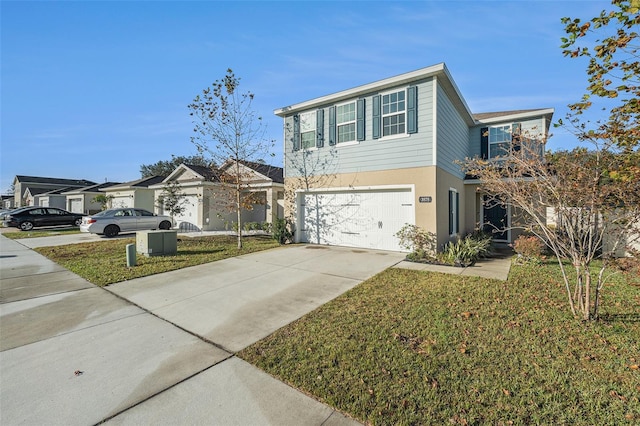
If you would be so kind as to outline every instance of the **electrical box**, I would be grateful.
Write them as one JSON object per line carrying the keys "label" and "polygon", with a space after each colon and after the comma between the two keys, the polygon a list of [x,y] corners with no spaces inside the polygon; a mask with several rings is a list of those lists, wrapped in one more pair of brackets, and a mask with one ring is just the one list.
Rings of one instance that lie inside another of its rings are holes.
{"label": "electrical box", "polygon": [[136,234],[136,251],[146,256],[173,255],[177,254],[177,230],[153,230],[151,231],[138,231]]}

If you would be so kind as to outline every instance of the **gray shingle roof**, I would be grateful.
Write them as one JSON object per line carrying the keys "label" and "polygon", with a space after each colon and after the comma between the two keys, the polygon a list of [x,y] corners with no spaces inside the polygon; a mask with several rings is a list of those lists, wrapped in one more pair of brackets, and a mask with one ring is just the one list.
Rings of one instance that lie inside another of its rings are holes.
{"label": "gray shingle roof", "polygon": [[82,187],[96,184],[96,182],[86,180],[82,179],[64,179],[58,178],[40,177],[34,176],[16,175],[16,179],[21,183],[31,183],[54,184],[68,186],[78,187]]}
{"label": "gray shingle roof", "polygon": [[493,118],[497,118],[505,116],[528,113],[542,110],[538,107],[537,109],[515,110],[508,111],[490,112],[473,114],[474,118],[479,121],[488,119]]}

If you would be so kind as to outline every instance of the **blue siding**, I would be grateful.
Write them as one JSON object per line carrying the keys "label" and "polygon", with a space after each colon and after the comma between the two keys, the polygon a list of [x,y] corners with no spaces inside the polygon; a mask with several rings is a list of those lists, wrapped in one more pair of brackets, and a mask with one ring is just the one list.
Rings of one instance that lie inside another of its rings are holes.
{"label": "blue siding", "polygon": [[[322,164],[326,164],[327,173],[352,173],[427,166],[433,166],[433,79],[429,78],[416,84],[418,88],[418,133],[390,139],[373,139],[372,128],[372,97],[378,93],[372,93],[365,96],[365,140],[351,145],[335,146],[329,146],[327,142],[324,147],[307,154],[307,163],[313,163],[315,169],[319,169]],[[305,164],[302,159],[303,153],[299,151],[293,151],[292,135],[293,117],[289,116],[284,119],[285,127],[284,131],[285,177],[293,177],[302,175],[299,169]],[[329,135],[329,120],[325,119],[324,123],[325,127],[324,134]],[[332,105],[326,105],[324,109],[327,116]],[[313,174],[320,174],[319,170],[314,170]],[[406,88],[406,84],[397,88]]]}
{"label": "blue siding", "polygon": [[438,83],[437,90],[437,165],[455,176],[462,178],[464,174],[461,169],[460,165],[455,163],[457,161],[462,161],[470,155],[469,144],[469,128],[460,114],[453,105],[440,85]]}
{"label": "blue siding", "polygon": [[498,126],[512,124],[516,122],[521,123],[522,134],[530,138],[535,138],[542,139],[546,128],[546,124],[543,117],[524,120],[507,120],[503,122],[493,122],[490,124],[483,124],[472,127],[469,131],[469,157],[481,157],[481,148],[480,144],[481,136],[480,131],[482,127]]}

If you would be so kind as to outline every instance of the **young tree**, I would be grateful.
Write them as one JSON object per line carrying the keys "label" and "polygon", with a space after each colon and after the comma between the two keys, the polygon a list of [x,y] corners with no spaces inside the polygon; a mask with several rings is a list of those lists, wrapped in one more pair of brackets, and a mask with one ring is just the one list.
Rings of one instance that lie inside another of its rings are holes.
{"label": "young tree", "polygon": [[143,178],[155,176],[168,176],[181,164],[195,165],[207,167],[214,166],[201,155],[187,156],[178,156],[172,155],[171,160],[167,161],[162,160],[152,164],[144,164],[140,166],[141,177]]}
{"label": "young tree", "polygon": [[105,210],[108,208],[109,204],[114,197],[115,196],[103,194],[99,194],[94,197],[91,201],[95,203],[100,203],[101,205],[101,210]]}
{"label": "young tree", "polygon": [[168,212],[171,218],[172,226],[174,223],[174,217],[184,212],[188,203],[188,201],[180,185],[177,181],[169,181],[163,187],[161,193],[155,203],[166,212]]}
{"label": "young tree", "polygon": [[[585,22],[579,19],[562,18],[567,37],[562,38],[563,55],[572,58],[588,58],[588,65],[586,71],[588,78],[587,91],[579,102],[569,105],[571,111],[568,117],[568,125],[574,128],[580,140],[596,136],[601,139],[613,141],[617,147],[624,149],[638,149],[640,142],[640,70],[639,52],[640,0],[612,0],[613,10],[607,11],[603,10],[599,15]],[[592,107],[597,100],[607,100],[608,119],[596,122],[593,127],[579,116]],[[579,46],[582,42],[587,46]]]}
{"label": "young tree", "polygon": [[[508,154],[498,160],[490,161],[479,159],[468,160],[465,165],[467,172],[480,180],[482,192],[487,194],[489,201],[510,206],[519,219],[513,226],[537,235],[554,254],[561,269],[571,311],[585,320],[597,319],[602,289],[608,277],[606,273],[612,257],[623,244],[636,242],[640,235],[640,154],[618,150],[614,142],[606,141],[590,150],[580,148],[541,155],[539,144],[522,141],[520,151]],[[602,259],[598,272],[593,271],[591,267],[594,259]],[[548,210],[555,212],[556,224],[547,222]],[[569,260],[573,268],[573,279],[564,264],[564,260]],[[630,162],[635,162],[635,168],[627,167]]]}
{"label": "young tree", "polygon": [[232,70],[228,69],[224,78],[215,81],[211,86],[204,89],[188,106],[194,125],[194,135],[191,139],[200,154],[211,159],[213,164],[227,165],[218,175],[221,193],[229,193],[232,199],[232,205],[237,217],[237,233],[238,249],[242,248],[242,218],[241,213],[243,209],[251,209],[255,201],[250,190],[252,174],[243,166],[243,162],[263,162],[265,158],[272,156],[274,141],[265,139],[265,127],[260,116],[253,110],[252,103],[255,95],[251,92],[239,93],[240,78],[236,77]]}

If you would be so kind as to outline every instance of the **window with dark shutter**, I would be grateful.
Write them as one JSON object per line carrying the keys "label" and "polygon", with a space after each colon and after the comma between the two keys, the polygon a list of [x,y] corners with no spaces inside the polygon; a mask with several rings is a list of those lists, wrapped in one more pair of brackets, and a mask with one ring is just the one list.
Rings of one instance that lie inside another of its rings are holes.
{"label": "window with dark shutter", "polygon": [[297,114],[293,116],[293,150],[296,151],[300,149],[300,118]]}
{"label": "window with dark shutter", "polygon": [[480,129],[481,135],[481,158],[484,159],[488,159],[489,151],[488,144],[489,138],[488,131],[488,127],[485,127]]}
{"label": "window with dark shutter", "polygon": [[317,137],[316,144],[316,148],[320,148],[324,146],[324,110],[322,109],[318,109],[316,115]]}
{"label": "window with dark shutter", "polygon": [[374,95],[372,101],[372,135],[373,139],[379,139],[381,134],[381,95]]}
{"label": "window with dark shutter", "polygon": [[359,99],[357,102],[357,141],[365,141],[365,99]]}
{"label": "window with dark shutter", "polygon": [[336,108],[337,107],[333,106],[329,108],[329,145],[332,146],[336,144]]}
{"label": "window with dark shutter", "polygon": [[411,134],[413,133],[417,133],[418,129],[417,114],[417,86],[412,86],[407,89],[407,133]]}

